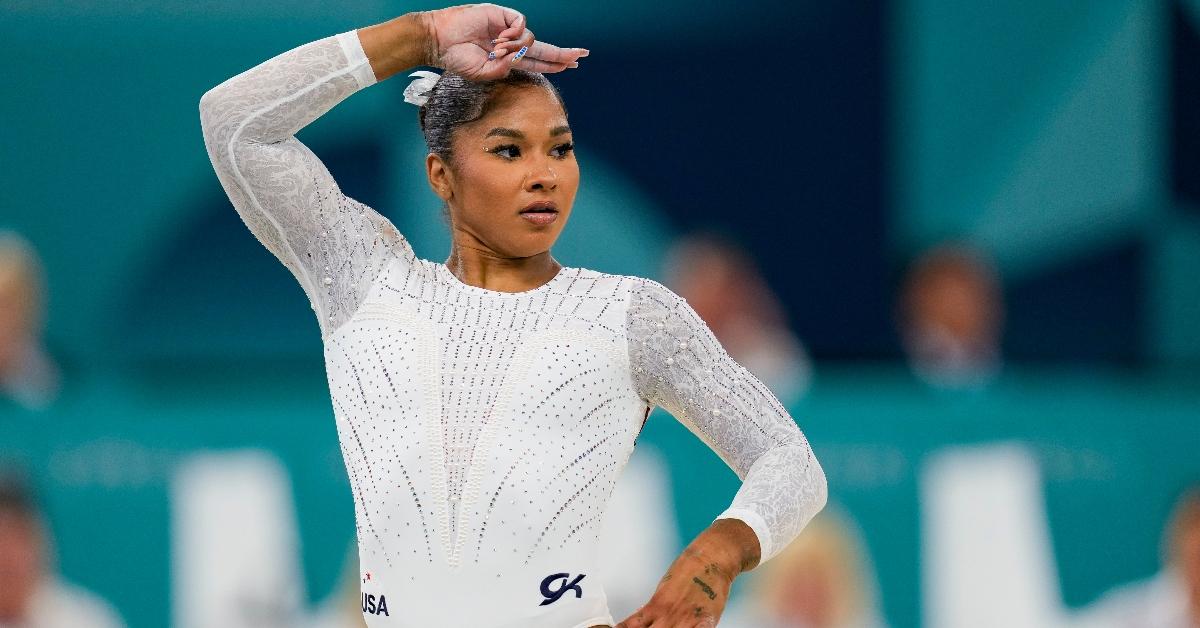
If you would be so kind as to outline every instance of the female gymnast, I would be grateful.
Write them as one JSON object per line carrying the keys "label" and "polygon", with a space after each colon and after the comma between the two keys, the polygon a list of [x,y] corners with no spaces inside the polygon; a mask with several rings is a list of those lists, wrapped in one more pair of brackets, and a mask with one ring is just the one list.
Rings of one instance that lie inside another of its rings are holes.
{"label": "female gymnast", "polygon": [[[685,300],[654,280],[562,266],[549,252],[570,216],[580,177],[563,101],[544,75],[575,68],[588,51],[538,42],[519,11],[489,3],[410,13],[379,24],[326,37],[284,52],[223,82],[203,95],[199,106],[205,145],[220,182],[249,230],[296,276],[318,317],[335,420],[354,500],[365,619],[370,627],[581,628],[614,624],[594,574],[600,516],[652,407],[662,406],[705,442],[743,481],[730,506],[680,554],[643,607],[617,625],[621,628],[715,626],[735,577],[774,555],[791,541],[826,502],[826,479],[801,430],[768,389],[728,355]],[[405,237],[380,213],[343,193],[320,160],[293,134],[355,92],[415,66],[436,67],[405,89],[405,99],[419,105],[419,122],[429,150],[425,163],[429,184],[443,200],[454,242],[445,264],[417,258]]]}

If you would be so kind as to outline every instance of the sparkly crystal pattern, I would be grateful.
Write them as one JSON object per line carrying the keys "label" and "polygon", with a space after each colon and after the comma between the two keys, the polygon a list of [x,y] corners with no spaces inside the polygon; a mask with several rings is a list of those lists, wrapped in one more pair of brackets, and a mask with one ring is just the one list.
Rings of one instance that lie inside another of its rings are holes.
{"label": "sparkly crystal pattern", "polygon": [[629,307],[628,341],[633,375],[639,394],[651,404],[663,407],[708,445],[743,481],[730,507],[717,518],[741,518],[755,531],[760,543],[762,563],[782,550],[825,504],[828,492],[825,476],[802,432],[782,405],[760,380],[730,357],[708,327],[684,299],[654,280],[638,279]]}
{"label": "sparkly crystal pattern", "polygon": [[387,596],[397,613],[363,615],[370,626],[564,627],[614,623],[596,577],[582,580],[581,590],[544,605],[543,582],[554,574],[594,574],[599,521],[652,404],[661,404],[702,437],[746,481],[725,516],[745,519],[767,549],[787,542],[823,500],[823,479],[802,435],[766,389],[728,359],[685,303],[657,282],[566,266],[544,286],[521,293],[496,292],[461,283],[444,265],[421,259],[384,216],[343,194],[319,160],[292,135],[357,90],[376,82],[354,30],[294,48],[222,83],[204,95],[200,108],[205,142],[220,181],[251,232],[297,277],[319,317],[333,413],[353,497],[364,595]]}

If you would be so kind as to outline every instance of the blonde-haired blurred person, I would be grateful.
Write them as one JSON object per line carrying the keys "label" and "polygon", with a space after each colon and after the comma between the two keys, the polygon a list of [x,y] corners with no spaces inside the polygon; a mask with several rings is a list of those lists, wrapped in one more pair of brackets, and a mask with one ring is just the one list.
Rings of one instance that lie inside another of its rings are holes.
{"label": "blonde-haired blurred person", "polygon": [[1116,587],[1079,613],[1072,626],[1076,628],[1200,628],[1200,482],[1182,493],[1176,501],[1163,532],[1162,568],[1150,578]]}
{"label": "blonde-haired blurred person", "polygon": [[60,384],[59,369],[43,346],[42,337],[44,313],[44,274],[40,260],[33,246],[23,237],[12,231],[0,231],[0,407],[12,402],[27,410],[40,410],[49,406],[58,395]]}
{"label": "blonde-haired blurred person", "polygon": [[828,507],[813,519],[806,531],[771,561],[749,577],[742,595],[735,600],[720,624],[723,628],[885,628],[886,624],[879,613],[877,587],[873,568],[856,527],[847,515]]}

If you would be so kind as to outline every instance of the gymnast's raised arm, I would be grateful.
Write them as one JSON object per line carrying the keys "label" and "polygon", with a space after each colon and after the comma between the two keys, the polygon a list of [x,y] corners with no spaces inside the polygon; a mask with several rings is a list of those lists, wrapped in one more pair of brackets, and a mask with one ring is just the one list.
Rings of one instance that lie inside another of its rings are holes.
{"label": "gymnast's raised arm", "polygon": [[353,93],[419,64],[443,68],[477,81],[505,76],[516,58],[525,57],[527,67],[548,73],[573,67],[581,51],[569,51],[535,40],[520,12],[488,2],[406,14],[383,23],[330,36],[289,50],[229,79],[205,93],[200,100],[200,115],[206,148],[221,183],[249,230],[297,277],[319,318],[323,339],[354,313],[374,279],[389,260],[411,263],[416,259],[407,241],[388,220],[369,207],[343,194],[324,165],[294,134]]}
{"label": "gymnast's raised arm", "polygon": [[[202,96],[199,107],[204,141],[214,169],[231,202],[249,229],[298,279],[318,317],[323,339],[354,313],[373,280],[388,261],[397,257],[412,262],[412,250],[391,223],[375,210],[343,194],[322,161],[293,135],[351,94],[378,81],[355,30],[305,44],[278,55],[217,85]],[[420,50],[425,38],[414,27],[402,33],[398,25],[391,31],[414,41],[404,50]],[[419,62],[417,55],[409,53],[411,63]]]}

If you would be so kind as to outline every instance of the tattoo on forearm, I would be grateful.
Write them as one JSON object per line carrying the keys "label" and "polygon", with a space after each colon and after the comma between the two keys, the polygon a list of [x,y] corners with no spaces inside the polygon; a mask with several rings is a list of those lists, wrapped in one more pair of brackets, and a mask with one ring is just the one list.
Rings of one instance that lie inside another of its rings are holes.
{"label": "tattoo on forearm", "polygon": [[716,594],[710,586],[706,583],[697,577],[693,577],[693,582],[697,583],[700,587],[703,592],[711,599],[715,599]]}

